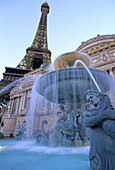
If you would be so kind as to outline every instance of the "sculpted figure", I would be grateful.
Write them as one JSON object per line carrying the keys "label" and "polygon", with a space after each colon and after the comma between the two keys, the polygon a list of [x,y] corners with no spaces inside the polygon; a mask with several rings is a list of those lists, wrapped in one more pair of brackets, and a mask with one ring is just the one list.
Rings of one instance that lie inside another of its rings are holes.
{"label": "sculpted figure", "polygon": [[83,123],[83,111],[85,111],[81,108],[82,109],[78,109],[77,112],[77,128],[79,135],[80,138],[83,144],[89,143],[89,130],[88,129],[90,128],[86,128]]}
{"label": "sculpted figure", "polygon": [[59,146],[74,146],[75,137],[76,133],[76,126],[77,128],[76,117],[75,112],[73,111],[70,103],[67,103],[65,106],[65,107],[61,104],[59,107],[61,111],[61,115],[60,115],[56,125],[49,134],[46,135],[44,132],[40,131],[39,130],[36,134],[36,139],[37,143],[39,143],[41,145]]}
{"label": "sculpted figure", "polygon": [[15,135],[15,137],[17,140],[21,140],[24,136],[25,138],[26,127],[25,129],[26,123],[26,121],[24,120],[21,127],[19,127]]}
{"label": "sculpted figure", "polygon": [[64,107],[61,106],[60,109],[62,111],[62,115],[60,117],[58,121],[55,129],[56,131],[59,130],[63,136],[64,136],[68,139],[73,139],[75,135],[76,131],[75,133],[76,122],[76,118],[75,113],[72,109],[70,104],[66,104],[65,109],[64,111]]}
{"label": "sculpted figure", "polygon": [[49,144],[48,141],[48,136],[45,132],[41,131],[37,131],[35,136],[36,138],[36,142],[40,145],[48,145]]}
{"label": "sculpted figure", "polygon": [[[111,104],[110,100],[108,96],[101,93],[96,92],[96,91],[91,90],[86,93],[86,98],[88,102],[88,107],[86,107],[86,110],[83,116],[83,122],[86,127],[90,127],[91,128],[90,139],[90,152],[89,156],[90,162],[90,166],[92,170],[114,170],[115,168],[115,111]],[[89,104],[93,106],[94,107],[89,107]]]}
{"label": "sculpted figure", "polygon": [[61,105],[63,104],[59,105],[59,107],[61,111],[61,115],[58,120],[57,123],[59,123],[61,121],[65,121],[67,119],[67,115],[63,105]]}

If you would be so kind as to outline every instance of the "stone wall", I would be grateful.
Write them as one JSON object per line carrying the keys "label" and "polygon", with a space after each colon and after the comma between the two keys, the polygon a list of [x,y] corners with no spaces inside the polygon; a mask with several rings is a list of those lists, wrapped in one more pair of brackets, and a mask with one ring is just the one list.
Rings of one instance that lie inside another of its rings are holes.
{"label": "stone wall", "polygon": [[16,124],[17,118],[15,117],[4,117],[3,116],[2,121],[4,124],[4,125],[5,126],[1,127],[1,131],[2,131],[5,137],[13,137],[13,135],[15,131]]}

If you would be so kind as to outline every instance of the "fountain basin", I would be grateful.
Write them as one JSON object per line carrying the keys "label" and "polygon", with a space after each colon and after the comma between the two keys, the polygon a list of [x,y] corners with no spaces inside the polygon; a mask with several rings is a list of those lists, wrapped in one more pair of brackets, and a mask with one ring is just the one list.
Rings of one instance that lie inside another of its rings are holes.
{"label": "fountain basin", "polygon": [[36,145],[36,141],[34,140],[21,141],[7,140],[1,140],[0,147],[0,163],[1,167],[0,169],[8,170],[12,169],[15,170],[26,170],[24,169],[31,170],[55,170],[61,170],[72,169],[89,170],[89,162],[88,157],[89,147],[71,148],[59,147],[53,148],[49,147],[41,146]]}
{"label": "fountain basin", "polygon": [[[85,63],[85,64],[88,68],[90,64],[90,59],[88,55],[82,52],[67,52],[69,53],[65,53],[61,55],[55,60],[54,65],[55,69],[59,69],[68,67],[72,67],[74,64],[76,60],[80,60]],[[77,66],[82,67],[82,64],[80,63],[78,63]]]}
{"label": "fountain basin", "polygon": [[[85,68],[81,67],[68,67],[70,68],[65,68],[53,71],[46,74],[42,76],[37,80],[36,87],[36,91],[41,95],[51,102],[62,104],[61,103],[65,104],[65,99],[71,101],[71,102],[75,100],[76,98],[76,102],[79,103],[80,103],[82,99],[83,101],[86,91],[91,89],[96,90],[98,89],[88,73]],[[113,81],[113,78],[107,73],[103,71],[97,69],[89,68],[90,71],[93,75],[102,92],[105,93],[109,90]]]}

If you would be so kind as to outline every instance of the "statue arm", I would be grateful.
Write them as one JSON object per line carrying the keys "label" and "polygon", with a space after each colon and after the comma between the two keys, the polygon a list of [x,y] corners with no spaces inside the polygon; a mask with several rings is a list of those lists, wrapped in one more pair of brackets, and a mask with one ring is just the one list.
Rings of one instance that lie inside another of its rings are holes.
{"label": "statue arm", "polygon": [[74,126],[77,127],[77,121],[75,112],[73,110],[74,122]]}
{"label": "statue arm", "polygon": [[86,116],[88,115],[84,116],[83,120],[83,124],[88,127],[91,127],[96,125],[100,123],[105,119],[111,119],[115,120],[115,110],[107,109],[103,111],[99,110],[101,111],[97,111],[99,112],[95,115],[91,116]]}
{"label": "statue arm", "polygon": [[100,123],[103,119],[102,117],[100,120],[100,116],[98,114],[94,116],[92,116],[88,117],[90,116],[85,116],[83,119],[83,124],[87,127],[91,127],[96,125]]}

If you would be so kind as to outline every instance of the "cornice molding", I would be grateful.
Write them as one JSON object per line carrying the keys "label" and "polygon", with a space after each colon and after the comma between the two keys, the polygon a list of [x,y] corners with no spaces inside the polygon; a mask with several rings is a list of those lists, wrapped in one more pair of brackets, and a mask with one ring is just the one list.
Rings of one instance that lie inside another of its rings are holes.
{"label": "cornice molding", "polygon": [[95,42],[97,42],[103,40],[111,39],[111,41],[115,40],[115,34],[111,34],[113,35],[97,35],[97,37],[92,38],[84,42],[82,42],[82,44],[75,50],[79,51],[84,47]]}

